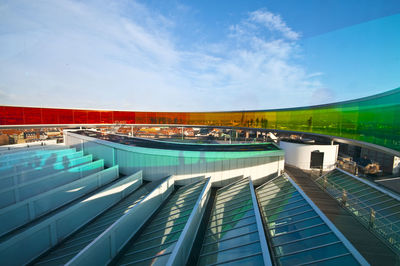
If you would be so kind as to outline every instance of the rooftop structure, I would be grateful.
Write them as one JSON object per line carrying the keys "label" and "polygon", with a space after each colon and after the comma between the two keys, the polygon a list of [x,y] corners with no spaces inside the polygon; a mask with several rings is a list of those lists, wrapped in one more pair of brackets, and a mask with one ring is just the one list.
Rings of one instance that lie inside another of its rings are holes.
{"label": "rooftop structure", "polygon": [[[298,143],[289,143],[296,148],[296,160],[291,160],[288,165],[296,166],[303,155],[307,156],[306,165],[314,167],[313,157],[323,158],[322,146],[328,144],[331,154],[326,168],[321,168],[314,179],[309,171],[298,176],[299,168],[285,172],[285,151],[293,153],[290,149],[283,150],[274,142],[221,144],[187,143],[153,140],[83,129],[67,129],[63,132],[64,144],[45,144],[26,146],[9,146],[0,150],[0,265],[36,264],[41,265],[115,265],[185,265],[249,264],[254,265],[329,265],[341,263],[347,265],[367,265],[376,263],[395,264],[400,262],[398,213],[400,196],[377,184],[336,168],[336,159],[342,147],[336,143],[349,143],[391,155],[392,159],[400,155],[399,122],[396,114],[400,109],[400,88],[386,93],[353,101],[320,106],[278,110],[205,113],[170,113],[81,110],[2,106],[0,120],[1,128],[40,127],[82,127],[117,124],[134,125],[138,124],[227,127],[246,130],[255,128],[255,140],[259,135],[258,130],[291,134],[298,132],[326,139],[317,144],[311,142],[303,145],[311,149],[304,153]],[[356,240],[346,225],[364,229],[366,234]],[[352,217],[344,222],[329,212],[341,210]],[[320,201],[322,195],[329,198],[324,206]],[[375,252],[374,248],[384,248],[385,252]],[[367,247],[370,243],[376,243],[375,247]]]}
{"label": "rooftop structure", "polygon": [[[214,189],[213,178],[196,177],[184,186],[178,185],[174,175],[152,182],[144,181],[142,171],[121,177],[118,164],[104,170],[104,160],[91,161],[93,157],[75,149],[54,145],[31,149],[23,148],[3,152],[1,156],[3,189],[0,193],[1,204],[0,263],[10,265],[18,265],[29,263],[40,265],[135,264],[157,264],[182,265],[190,259],[200,265],[207,265],[225,263],[235,264],[250,263],[254,265],[291,265],[301,261],[305,263],[328,261],[336,262],[341,261],[351,265],[368,265],[361,255],[287,175],[279,175],[266,181],[255,190],[251,177],[238,178],[230,184]],[[30,247],[19,255],[21,247]],[[299,245],[304,248],[297,252]]]}

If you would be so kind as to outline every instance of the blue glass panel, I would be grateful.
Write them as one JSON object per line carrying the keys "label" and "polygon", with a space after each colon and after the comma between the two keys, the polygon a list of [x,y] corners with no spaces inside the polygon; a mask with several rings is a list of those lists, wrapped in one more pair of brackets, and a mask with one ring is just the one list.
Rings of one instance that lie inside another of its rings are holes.
{"label": "blue glass panel", "polygon": [[199,265],[204,265],[216,263],[221,263],[225,261],[228,261],[242,258],[243,257],[256,253],[261,252],[261,247],[259,242],[257,242],[252,244],[238,247],[220,251],[219,252],[199,257]]}
{"label": "blue glass panel", "polygon": [[150,238],[144,239],[144,241],[139,242],[135,242],[135,250],[138,250],[143,249],[148,247],[157,245],[161,245],[167,242],[176,241],[177,241],[180,235],[180,232],[176,232],[176,233],[167,234],[156,238]]}
{"label": "blue glass panel", "polygon": [[338,238],[331,232],[328,233],[308,238],[301,240],[283,245],[274,247],[276,255],[279,256],[283,256],[283,255],[302,250],[315,247],[315,246],[319,246],[328,243],[332,243],[338,241]]}
{"label": "blue glass panel", "polygon": [[294,196],[298,194],[297,189],[296,191],[293,187],[288,190],[283,191],[285,192],[279,191],[275,191],[268,193],[264,193],[265,191],[263,190],[258,192],[258,198],[261,200],[265,200],[270,199],[287,197]]}
{"label": "blue glass panel", "polygon": [[351,254],[346,254],[348,255],[341,256],[326,260],[322,261],[319,261],[318,263],[312,264],[315,265],[328,266],[347,265],[359,265],[359,264]]}
{"label": "blue glass panel", "polygon": [[162,263],[166,262],[185,226],[191,212],[203,188],[205,181],[201,181],[181,188],[176,191],[168,201],[143,230],[136,237],[134,241],[128,244],[123,253],[115,264],[133,264],[131,263],[150,264],[156,262]]}
{"label": "blue glass panel", "polygon": [[294,215],[288,216],[285,218],[278,219],[274,221],[271,221],[268,225],[269,228],[295,222],[301,220],[312,217],[316,215],[315,211],[310,208],[308,211],[304,212]]}
{"label": "blue glass panel", "polygon": [[229,261],[229,263],[227,263],[227,265],[232,266],[240,266],[244,265],[259,266],[264,265],[264,261],[261,253],[258,255],[251,256],[243,259],[233,260],[235,261]]}
{"label": "blue glass panel", "polygon": [[274,229],[270,230],[271,237],[272,236],[277,236],[281,234],[286,233],[305,228],[315,225],[323,223],[322,219],[320,217],[317,217],[313,218],[290,224],[277,227]]}
{"label": "blue glass panel", "polygon": [[229,216],[239,213],[240,213],[247,210],[252,210],[253,208],[252,201],[250,204],[246,203],[248,204],[238,207],[237,207],[233,209],[229,208],[229,205],[228,208],[227,206],[228,210],[224,212],[222,212],[225,209],[223,208],[219,211],[221,212],[216,213],[217,214],[212,214],[212,219],[218,219]]}
{"label": "blue glass panel", "polygon": [[207,229],[207,234],[213,234],[225,231],[230,230],[243,226],[254,223],[256,222],[254,214],[249,217],[244,217],[237,221],[235,221],[214,227],[210,228]]}
{"label": "blue glass panel", "polygon": [[306,264],[310,262],[336,256],[340,254],[346,254],[349,252],[340,241],[339,243],[325,246],[302,252],[294,253],[296,254],[280,257],[279,256],[278,261],[283,265],[291,265]]}
{"label": "blue glass panel", "polygon": [[232,223],[238,223],[245,218],[252,216],[254,216],[254,211],[253,209],[243,212],[239,213],[239,211],[237,214],[229,216],[230,217],[224,217],[221,219],[216,219],[211,221],[210,223],[210,227],[219,226],[227,227],[227,222],[230,226]]}
{"label": "blue glass panel", "polygon": [[[249,263],[253,262],[256,264],[263,263],[262,258],[258,256],[261,254],[261,245],[259,241],[259,235],[251,195],[249,179],[245,179],[245,182],[241,181],[232,186],[228,186],[228,188],[235,187],[232,195],[229,190],[224,190],[223,194],[217,193],[213,209],[212,208],[210,219],[200,254],[199,265],[204,265],[216,263],[226,263],[231,264],[235,261],[247,258]],[[246,261],[241,262],[246,264]]]}
{"label": "blue glass panel", "polygon": [[289,204],[280,206],[281,207],[273,207],[273,209],[269,209],[269,206],[263,206],[263,211],[264,211],[270,215],[274,215],[274,214],[283,212],[298,208],[302,206],[307,205],[308,207],[308,203],[304,200],[302,200],[294,203]]}
{"label": "blue glass panel", "polygon": [[[284,206],[288,206],[294,204],[295,204],[301,201],[304,202],[303,197],[300,195],[299,195],[292,197],[279,200],[277,200],[273,202],[269,200],[265,201],[263,201],[263,203],[265,207],[264,209],[269,213],[270,211],[268,210],[272,210],[276,208],[281,208]],[[290,208],[289,206],[288,208]]]}
{"label": "blue glass panel", "polygon": [[209,235],[204,238],[203,244],[212,243],[210,242],[220,241],[241,235],[252,232],[257,231],[257,227],[256,222],[252,224],[248,225],[226,231],[222,233],[218,233],[213,235]]}
{"label": "blue glass panel", "polygon": [[251,199],[251,196],[249,191],[246,195],[242,195],[237,197],[233,196],[234,197],[229,198],[217,203],[215,207],[218,208],[225,206],[228,206]]}
{"label": "blue glass panel", "polygon": [[287,195],[294,195],[298,193],[293,187],[285,190],[266,191],[269,193],[264,193],[264,190],[258,192],[258,198],[261,200],[265,200],[277,197],[283,197]]}
{"label": "blue glass panel", "polygon": [[273,246],[280,245],[287,242],[301,239],[315,235],[331,231],[328,226],[324,225],[320,225],[314,227],[290,233],[287,234],[274,237],[271,238],[272,242],[275,245]]}
{"label": "blue glass panel", "polygon": [[219,240],[219,242],[211,244],[204,245],[203,248],[202,253],[208,253],[217,250],[229,249],[229,248],[238,246],[243,245],[254,242],[259,240],[258,232],[256,230],[256,232],[239,236],[234,238],[232,238],[225,240]]}
{"label": "blue glass panel", "polygon": [[267,213],[265,214],[266,216],[267,221],[270,222],[280,219],[282,219],[282,217],[286,217],[295,215],[299,213],[302,213],[308,210],[309,210],[313,209],[308,205],[304,206],[302,206],[294,209],[288,210],[283,211],[272,215],[270,215]]}
{"label": "blue glass panel", "polygon": [[246,200],[245,200],[238,202],[237,202],[228,206],[222,205],[217,206],[217,208],[213,209],[211,215],[219,214],[220,213],[226,211],[232,210],[237,208],[241,206],[252,204],[252,200],[250,199]]}

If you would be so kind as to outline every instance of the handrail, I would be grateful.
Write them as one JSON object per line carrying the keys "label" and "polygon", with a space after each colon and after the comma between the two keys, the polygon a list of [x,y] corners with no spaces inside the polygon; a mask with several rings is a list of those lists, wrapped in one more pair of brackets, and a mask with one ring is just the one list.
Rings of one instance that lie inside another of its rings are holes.
{"label": "handrail", "polygon": [[380,191],[380,192],[384,193],[393,198],[400,201],[400,196],[395,194],[392,192],[385,189],[381,187],[376,185],[377,184],[371,183],[372,182],[360,178],[356,176],[346,172],[343,170],[339,168],[335,168],[339,171],[354,178],[355,179],[373,188]]}
{"label": "handrail", "polygon": [[[400,254],[400,226],[391,221],[381,214],[379,210],[377,211],[354,195],[346,192],[346,200],[341,202],[344,207],[349,210],[351,214],[355,216],[358,220],[372,232],[376,234],[381,239],[398,254]],[[340,191],[347,191],[345,188],[331,181],[330,182],[328,177],[326,182],[319,179],[313,181],[321,188],[326,191],[336,200],[340,202],[338,196],[343,193]],[[388,194],[378,189],[378,191],[389,196]],[[363,185],[369,185],[368,183],[362,182]],[[396,202],[397,198],[391,198]],[[370,186],[371,190],[375,187]]]}

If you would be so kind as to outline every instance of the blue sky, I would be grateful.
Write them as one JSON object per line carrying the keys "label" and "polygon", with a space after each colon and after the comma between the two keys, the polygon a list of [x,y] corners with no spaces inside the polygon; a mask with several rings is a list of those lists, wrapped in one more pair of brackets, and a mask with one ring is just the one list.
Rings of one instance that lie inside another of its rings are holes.
{"label": "blue sky", "polygon": [[0,104],[10,105],[133,110],[177,111],[253,110],[292,107],[333,102],[367,96],[400,87],[400,0],[335,0],[227,1],[179,1],[175,0],[153,1],[85,1],[63,0],[23,1],[0,1]]}

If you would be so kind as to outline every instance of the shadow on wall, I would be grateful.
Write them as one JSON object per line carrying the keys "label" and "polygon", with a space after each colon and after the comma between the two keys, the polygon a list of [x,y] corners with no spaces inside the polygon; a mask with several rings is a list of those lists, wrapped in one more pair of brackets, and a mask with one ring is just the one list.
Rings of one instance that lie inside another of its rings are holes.
{"label": "shadow on wall", "polygon": [[[143,174],[144,180],[153,181],[171,175],[175,175],[177,182],[183,184],[182,180],[198,176],[213,176],[213,186],[223,186],[223,180],[230,179],[241,176],[252,176],[253,180],[272,175],[276,175],[283,167],[283,151],[266,151],[265,155],[261,152],[249,152],[245,151],[232,153],[228,152],[188,151],[160,150],[152,149],[128,146],[124,149],[121,145],[107,142],[103,144],[103,140],[88,141],[83,137],[84,142],[82,143],[79,137],[71,136],[67,136],[69,144],[78,149],[83,149],[84,153],[90,153],[96,158],[105,160],[105,165],[108,167],[118,164],[121,173],[127,175],[142,170]],[[218,180],[220,184],[215,183]],[[186,185],[193,181],[189,181]]]}

